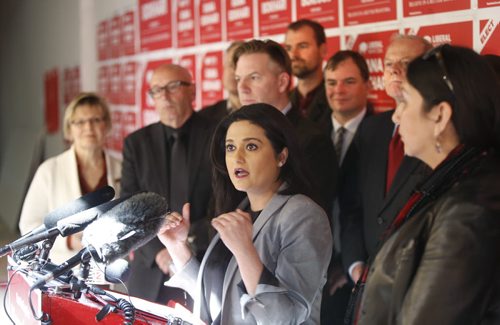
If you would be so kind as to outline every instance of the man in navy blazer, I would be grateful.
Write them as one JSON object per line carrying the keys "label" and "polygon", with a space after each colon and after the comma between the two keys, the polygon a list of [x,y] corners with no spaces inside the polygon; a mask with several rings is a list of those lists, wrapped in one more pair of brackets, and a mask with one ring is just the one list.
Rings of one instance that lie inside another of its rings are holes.
{"label": "man in navy blazer", "polygon": [[[340,197],[345,187],[350,185],[351,180],[345,175],[344,170],[355,163],[356,156],[354,152],[352,141],[360,125],[373,111],[368,101],[368,94],[371,88],[369,77],[369,71],[366,61],[359,53],[348,50],[336,52],[327,62],[324,71],[326,97],[329,105],[330,114],[322,120],[318,121],[322,131],[331,138],[335,148],[337,160],[339,162],[338,193]],[[340,208],[339,201],[335,200],[333,211],[334,254],[330,263],[328,281],[324,291],[322,306],[321,324],[343,324],[343,315],[346,309],[352,287],[344,273],[341,263],[340,231],[343,222],[340,218]]]}
{"label": "man in navy blazer", "polygon": [[[172,211],[181,211],[182,203],[191,202],[191,213],[192,231],[190,235],[197,254],[200,258],[208,244],[208,228],[209,202],[211,198],[211,166],[209,156],[210,139],[212,134],[211,122],[193,112],[192,103],[195,97],[195,87],[187,70],[177,65],[167,64],[159,67],[155,70],[150,81],[150,93],[160,118],[160,122],[149,125],[131,134],[125,139],[123,151],[122,184],[122,195],[128,195],[143,191],[152,191],[166,197]],[[162,286],[172,273],[170,255],[158,239],[154,239],[134,252],[131,267],[131,274],[128,284],[130,295],[166,304],[169,299],[183,299],[183,293],[174,293],[174,289]],[[174,147],[174,142],[180,139],[183,150]],[[179,167],[178,162],[183,162]]]}
{"label": "man in navy blazer", "polygon": [[[386,184],[387,167],[388,163],[389,145],[397,128],[391,119],[393,111],[389,111],[367,118],[358,131],[355,139],[358,157],[357,166],[353,166],[352,173],[357,180],[343,198],[339,198],[344,202],[341,213],[346,225],[342,230],[341,239],[343,264],[354,282],[357,282],[363,272],[368,258],[375,256],[378,250],[380,238],[409,198],[412,192],[417,185],[429,172],[428,168],[415,158],[404,156],[391,184]],[[401,101],[402,95],[401,86],[406,78],[406,67],[411,60],[419,56],[433,46],[422,37],[407,35],[395,35],[387,48],[384,61],[384,86],[388,95],[395,99],[397,105]]]}

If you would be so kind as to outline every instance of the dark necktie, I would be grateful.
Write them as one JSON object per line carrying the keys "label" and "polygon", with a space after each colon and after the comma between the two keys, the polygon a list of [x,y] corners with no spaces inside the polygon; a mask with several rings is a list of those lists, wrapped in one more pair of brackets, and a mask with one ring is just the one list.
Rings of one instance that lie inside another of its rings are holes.
{"label": "dark necktie", "polygon": [[393,181],[397,171],[403,159],[404,155],[404,145],[402,141],[398,132],[399,126],[397,126],[395,132],[389,144],[388,153],[388,158],[386,178],[386,193],[388,193]]}
{"label": "dark necktie", "polygon": [[344,137],[346,130],[344,127],[340,127],[336,132],[335,143],[334,142],[335,150],[336,154],[339,165],[341,164],[341,159],[342,149],[344,141]]}
{"label": "dark necktie", "polygon": [[170,164],[170,207],[171,211],[176,211],[182,214],[182,205],[187,202],[188,196],[188,182],[189,180],[187,162],[187,152],[184,137],[178,132],[174,132],[171,137]]}

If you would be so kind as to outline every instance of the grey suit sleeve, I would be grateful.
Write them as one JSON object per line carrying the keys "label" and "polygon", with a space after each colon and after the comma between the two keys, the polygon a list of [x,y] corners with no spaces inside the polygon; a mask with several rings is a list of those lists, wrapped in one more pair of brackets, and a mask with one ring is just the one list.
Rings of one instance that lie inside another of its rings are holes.
{"label": "grey suit sleeve", "polygon": [[[239,299],[244,317],[254,317],[257,323],[268,324],[298,324],[308,320],[314,305],[316,305],[321,296],[322,289],[326,281],[326,273],[332,250],[332,239],[327,217],[323,210],[311,201],[295,197],[289,200],[278,215],[273,216],[273,218],[280,218],[277,231],[279,240],[274,244],[278,246],[276,264],[274,269],[266,265],[272,274],[267,274],[265,283],[258,284],[254,297],[244,293]],[[274,281],[269,277],[274,276]]]}

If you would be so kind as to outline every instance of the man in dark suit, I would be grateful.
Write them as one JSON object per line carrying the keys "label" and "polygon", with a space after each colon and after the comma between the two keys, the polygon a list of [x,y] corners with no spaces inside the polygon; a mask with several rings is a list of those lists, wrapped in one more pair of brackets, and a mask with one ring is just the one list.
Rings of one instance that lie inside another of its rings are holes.
{"label": "man in dark suit", "polygon": [[[327,62],[324,71],[326,95],[331,114],[326,118],[318,122],[321,128],[326,135],[330,136],[335,148],[337,159],[339,163],[338,192],[340,198],[343,194],[343,189],[350,185],[351,180],[345,175],[344,170],[356,163],[356,156],[353,148],[352,141],[359,126],[366,117],[371,114],[372,110],[368,102],[368,94],[371,88],[369,77],[369,71],[366,61],[359,53],[348,50],[336,52]],[[329,269],[329,278],[324,290],[322,305],[321,324],[343,324],[343,316],[346,310],[352,286],[345,274],[341,262],[340,231],[343,223],[340,219],[340,208],[339,201],[335,199],[333,211],[334,250]]]}
{"label": "man in dark suit", "polygon": [[[355,139],[357,151],[359,156],[357,170],[353,172],[358,180],[343,205],[342,218],[346,223],[341,235],[342,241],[342,255],[343,263],[353,281],[357,282],[363,272],[368,258],[376,256],[381,236],[407,201],[416,185],[426,176],[429,171],[427,167],[417,160],[403,155],[402,147],[396,127],[392,120],[392,110],[367,118],[359,129]],[[406,78],[406,66],[412,60],[423,53],[432,46],[424,39],[416,36],[396,35],[387,48],[384,61],[384,86],[388,95],[395,99],[397,105],[401,101],[402,95],[401,86]]]}
{"label": "man in dark suit", "polygon": [[241,104],[239,100],[234,75],[234,71],[233,56],[236,48],[244,42],[242,41],[233,41],[225,52],[223,67],[223,80],[222,80],[224,88],[228,95],[226,99],[221,100],[200,110],[199,114],[217,123],[230,113],[240,108]]}
{"label": "man in dark suit", "polygon": [[307,162],[306,171],[312,175],[312,182],[318,194],[315,199],[325,210],[329,214],[331,210],[336,183],[336,176],[337,164],[332,144],[328,136],[321,133],[313,122],[302,117],[297,107],[292,105],[288,96],[291,79],[291,66],[290,59],[286,52],[278,43],[271,41],[251,40],[239,46],[234,55],[235,73],[240,101],[244,105],[255,103],[266,103],[272,105],[286,115],[297,131],[299,138],[299,143],[304,153]]}
{"label": "man in dark suit", "polygon": [[[195,87],[187,70],[177,65],[167,64],[159,67],[155,70],[150,81],[150,93],[160,118],[160,122],[149,125],[129,135],[124,141],[121,187],[122,195],[127,195],[142,191],[150,191],[158,193],[166,198],[172,211],[181,211],[184,202],[191,202],[191,228],[190,241],[196,254],[202,255],[208,244],[208,224],[207,220],[209,203],[211,196],[211,169],[209,154],[211,131],[211,123],[193,112],[192,103],[195,96]],[[164,246],[156,238],[134,252],[131,268],[131,276],[128,284],[130,295],[166,304],[169,299],[182,299],[184,294],[162,285],[173,272],[171,268],[171,258]]]}
{"label": "man in dark suit", "polygon": [[314,21],[306,19],[301,19],[288,25],[285,39],[284,46],[290,57],[292,66],[292,73],[297,79],[297,86],[290,92],[290,99],[293,105],[297,107],[301,115],[315,122],[321,121],[327,119],[330,114],[329,106],[326,98],[324,85],[322,65],[327,53],[326,36],[322,25]]}

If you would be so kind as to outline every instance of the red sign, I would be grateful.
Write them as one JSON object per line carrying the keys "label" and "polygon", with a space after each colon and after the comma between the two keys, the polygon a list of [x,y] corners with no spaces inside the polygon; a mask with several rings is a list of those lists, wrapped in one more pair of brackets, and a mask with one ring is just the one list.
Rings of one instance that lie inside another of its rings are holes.
{"label": "red sign", "polygon": [[200,42],[201,44],[213,42],[218,42],[222,41],[222,33],[221,14],[220,1],[208,0],[201,0],[199,4],[200,22],[199,21],[200,31]]}
{"label": "red sign", "polygon": [[98,83],[97,87],[98,93],[109,101],[110,91],[110,68],[107,66],[101,66],[98,70]]}
{"label": "red sign", "polygon": [[120,49],[121,43],[120,45],[121,37],[121,18],[120,16],[116,16],[111,19],[110,36],[109,41],[110,39],[110,45],[109,43],[111,54],[111,58],[118,58],[120,55]]}
{"label": "red sign", "polygon": [[413,28],[408,31],[409,34],[421,36],[428,40],[434,47],[444,43],[449,43],[456,45],[472,48],[473,43],[472,36],[472,21],[468,22],[462,22],[429,26],[425,26],[418,28]]}
{"label": "red sign", "polygon": [[132,111],[128,110],[123,112],[122,111],[121,120],[121,132],[119,136],[118,144],[117,149],[120,152],[122,152],[123,142],[123,140],[131,133],[138,129],[137,120],[137,114]]}
{"label": "red sign", "polygon": [[340,37],[338,36],[330,36],[332,37],[327,37],[327,55],[325,59],[327,60],[337,52],[340,50]]}
{"label": "red sign", "polygon": [[291,21],[291,0],[267,0],[258,2],[259,16],[259,35],[262,36],[278,34],[282,34],[285,32],[288,25]]}
{"label": "red sign", "polygon": [[478,0],[478,8],[485,8],[497,6],[500,6],[500,1],[496,0]]}
{"label": "red sign", "polygon": [[367,1],[365,0],[346,0],[343,2],[344,10],[344,25],[348,26],[353,25],[386,21],[396,19],[396,1],[378,0]]}
{"label": "red sign", "polygon": [[222,83],[223,75],[223,53],[220,51],[214,52],[207,53],[203,56],[202,60],[201,75],[201,96],[202,102],[200,107],[204,107],[210,105],[223,98],[223,87]]}
{"label": "red sign", "polygon": [[471,0],[408,0],[403,2],[403,9],[405,17],[412,16],[423,15],[460,10],[470,9],[471,4]]}
{"label": "red sign", "polygon": [[121,111],[117,110],[115,107],[111,106],[111,118],[112,128],[107,137],[106,142],[106,148],[119,152],[121,151],[120,140],[122,131],[122,125],[121,118],[122,114]]}
{"label": "red sign", "polygon": [[58,131],[59,125],[59,82],[58,69],[56,68],[46,72],[44,77],[45,109],[45,118],[46,128],[48,133],[54,133]]}
{"label": "red sign", "polygon": [[121,104],[128,105],[135,105],[136,73],[136,62],[127,62],[121,66],[121,84],[122,82],[121,89],[120,100]]}
{"label": "red sign", "polygon": [[140,51],[152,51],[154,50],[168,48],[172,46],[171,15],[169,0],[139,0],[138,4],[140,36]]}
{"label": "red sign", "polygon": [[177,3],[177,47],[187,47],[195,45],[195,23],[194,4],[194,0],[178,0]]}
{"label": "red sign", "polygon": [[63,88],[63,92],[64,104],[65,106],[69,104],[73,98],[75,98],[80,92],[80,72],[79,65],[71,68],[65,68],[63,73],[64,75]]}
{"label": "red sign", "polygon": [[115,104],[121,104],[121,73],[120,64],[117,63],[110,66],[109,75],[109,82],[110,80],[109,88],[110,86],[109,102]]}
{"label": "red sign", "polygon": [[253,7],[253,0],[226,0],[226,7],[227,37],[228,41],[241,40],[254,37]]}
{"label": "red sign", "polygon": [[367,63],[370,73],[370,80],[372,84],[372,90],[368,97],[369,101],[373,104],[377,111],[383,111],[393,109],[395,106],[394,100],[386,94],[383,82],[383,73],[384,69],[383,60],[385,55],[385,51],[390,41],[391,36],[398,32],[395,30],[375,33],[355,35],[350,35],[346,37],[346,48],[356,51],[363,55]]}
{"label": "red sign", "polygon": [[134,11],[129,11],[121,16],[121,36],[120,55],[124,56],[131,55],[135,54],[135,40],[134,17]]}
{"label": "red sign", "polygon": [[[196,62],[196,58],[195,55],[187,55],[177,59],[177,64],[183,67],[188,70],[192,77],[193,83],[197,84]],[[197,87],[196,91],[197,93],[193,102],[193,107],[197,107],[196,103],[199,96],[200,89]]]}
{"label": "red sign", "polygon": [[154,106],[154,102],[148,93],[149,87],[149,83],[153,74],[154,70],[161,65],[173,62],[169,59],[164,59],[166,60],[151,61],[147,63],[142,76],[141,81],[141,126],[145,126],[158,121],[159,119],[158,115]]}
{"label": "red sign", "polygon": [[99,22],[99,24],[97,30],[97,35],[98,59],[101,60],[105,60],[110,58],[109,34],[110,25],[110,21],[106,20]]}
{"label": "red sign", "polygon": [[297,20],[302,19],[308,19],[316,21],[321,24],[325,28],[329,28],[338,27],[339,23],[338,21],[339,17],[338,12],[338,0],[297,0],[296,5],[297,16]]}
{"label": "red sign", "polygon": [[480,20],[480,34],[479,36],[480,48],[479,54],[491,54],[500,55],[500,30],[498,20],[489,19],[487,20]]}

